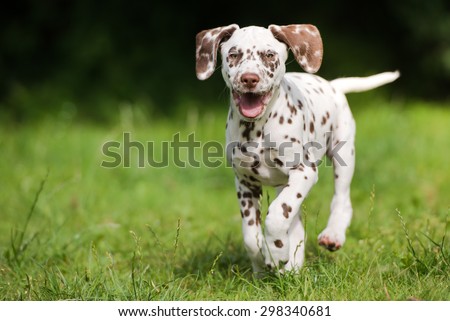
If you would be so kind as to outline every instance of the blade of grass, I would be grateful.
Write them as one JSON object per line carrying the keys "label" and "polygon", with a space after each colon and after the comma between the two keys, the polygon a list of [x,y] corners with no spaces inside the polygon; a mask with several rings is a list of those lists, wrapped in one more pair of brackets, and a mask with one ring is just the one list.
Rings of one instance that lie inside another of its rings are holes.
{"label": "blade of grass", "polygon": [[[46,182],[49,176],[49,171],[48,169],[46,175],[41,182],[38,191],[36,192],[34,200],[27,215],[22,230],[15,235],[14,228],[11,232],[10,243],[11,241],[11,249],[13,254],[13,258],[17,265],[20,263],[20,257],[26,250],[28,246],[29,242],[24,243],[24,239],[30,222],[32,217],[35,212],[35,209]],[[30,239],[34,239],[35,235]]]}

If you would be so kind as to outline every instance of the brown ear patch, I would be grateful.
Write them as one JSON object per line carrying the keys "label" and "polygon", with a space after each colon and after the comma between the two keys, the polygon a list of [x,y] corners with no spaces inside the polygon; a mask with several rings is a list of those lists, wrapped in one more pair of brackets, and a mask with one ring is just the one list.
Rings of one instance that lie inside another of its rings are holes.
{"label": "brown ear patch", "polygon": [[220,43],[230,37],[232,33],[240,27],[236,24],[232,24],[232,25],[210,29],[199,32],[196,36],[196,74],[198,79],[204,80],[210,77],[214,71],[217,61],[217,53]]}
{"label": "brown ear patch", "polygon": [[323,46],[321,37],[319,31],[315,26],[306,24],[294,24],[292,25],[282,26],[274,25],[270,25],[269,29],[276,39],[288,45],[294,55],[296,60],[306,72],[311,73],[317,72],[321,66],[323,54]]}

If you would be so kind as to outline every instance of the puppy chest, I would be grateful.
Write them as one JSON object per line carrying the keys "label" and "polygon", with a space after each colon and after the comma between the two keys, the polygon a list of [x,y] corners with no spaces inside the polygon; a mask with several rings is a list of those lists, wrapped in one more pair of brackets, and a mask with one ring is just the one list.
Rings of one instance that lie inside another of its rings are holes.
{"label": "puppy chest", "polygon": [[245,142],[242,144],[237,144],[231,151],[230,159],[234,170],[237,176],[250,182],[264,185],[273,186],[283,185],[287,183],[288,176],[286,168],[284,166],[283,160],[281,160],[276,149],[269,147],[265,147],[264,141],[254,142]]}
{"label": "puppy chest", "polygon": [[237,175],[248,180],[266,185],[275,186],[285,184],[288,178],[289,169],[297,164],[301,162],[303,152],[299,135],[290,135],[288,128],[281,128],[274,124],[275,119],[265,119],[264,121],[247,123],[241,122],[240,126],[230,126],[228,134],[227,151],[228,161],[233,167]]}

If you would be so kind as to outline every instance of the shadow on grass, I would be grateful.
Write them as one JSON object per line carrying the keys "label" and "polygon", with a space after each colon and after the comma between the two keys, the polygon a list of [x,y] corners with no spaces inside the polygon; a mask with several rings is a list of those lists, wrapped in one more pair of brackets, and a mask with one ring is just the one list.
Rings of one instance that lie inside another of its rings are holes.
{"label": "shadow on grass", "polygon": [[[230,276],[237,273],[242,276],[252,277],[252,269],[250,260],[247,255],[244,245],[241,241],[237,240],[230,234],[225,239],[221,239],[217,236],[212,236],[203,244],[198,248],[190,250],[189,253],[183,253],[185,259],[181,261],[175,271],[175,275],[182,277],[188,274],[192,274],[201,276],[212,275],[217,273],[223,276]],[[313,242],[307,242],[306,249],[305,266],[314,266],[318,264],[335,264],[335,258]]]}
{"label": "shadow on grass", "polygon": [[195,274],[200,276],[218,274],[224,275],[229,275],[236,271],[240,271],[244,273],[251,272],[251,265],[247,255],[243,244],[235,239],[234,239],[230,233],[224,240],[214,235],[208,238],[205,244],[203,244],[199,247],[185,252],[185,259],[181,261],[179,266],[175,270],[175,274],[179,276],[183,276],[187,274]]}

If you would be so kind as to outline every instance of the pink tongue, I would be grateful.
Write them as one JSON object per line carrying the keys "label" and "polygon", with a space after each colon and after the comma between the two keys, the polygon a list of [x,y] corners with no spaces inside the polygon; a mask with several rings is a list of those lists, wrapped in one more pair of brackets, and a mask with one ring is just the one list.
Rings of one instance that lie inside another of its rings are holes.
{"label": "pink tongue", "polygon": [[248,93],[241,95],[239,105],[241,113],[246,117],[250,118],[254,118],[261,114],[264,105],[262,101],[262,96],[255,94],[249,93]]}

